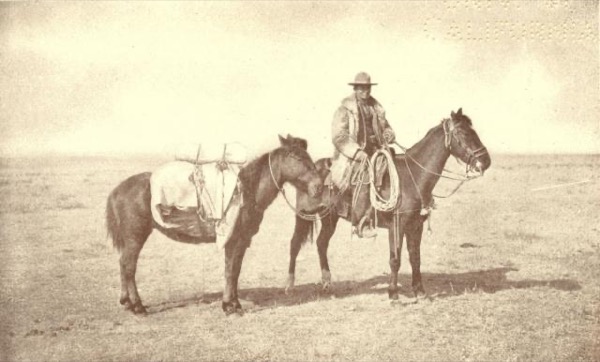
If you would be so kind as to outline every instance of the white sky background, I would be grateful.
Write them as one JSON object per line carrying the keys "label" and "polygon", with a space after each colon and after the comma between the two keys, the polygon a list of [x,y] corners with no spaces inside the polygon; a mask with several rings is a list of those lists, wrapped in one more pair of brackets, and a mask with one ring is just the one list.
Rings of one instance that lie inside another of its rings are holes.
{"label": "white sky background", "polygon": [[493,2],[458,1],[361,3],[357,2],[266,2],[249,3],[231,2],[116,2],[0,3],[0,155],[169,153],[178,142],[210,140],[240,141],[253,150],[276,146],[278,133],[301,136],[309,140],[309,150],[315,158],[331,155],[330,120],[341,99],[352,92],[347,84],[358,71],[367,71],[378,84],[372,94],[384,105],[399,142],[408,147],[423,137],[426,131],[459,107],[470,116],[483,142],[492,153],[600,153],[598,9],[597,1]]}

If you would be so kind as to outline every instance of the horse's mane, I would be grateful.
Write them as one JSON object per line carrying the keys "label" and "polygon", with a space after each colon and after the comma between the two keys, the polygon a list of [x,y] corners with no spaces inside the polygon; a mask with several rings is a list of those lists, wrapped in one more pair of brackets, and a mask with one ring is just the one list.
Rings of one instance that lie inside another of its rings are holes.
{"label": "horse's mane", "polygon": [[264,167],[268,167],[270,154],[281,154],[282,152],[286,156],[292,153],[298,154],[299,153],[306,154],[308,157],[308,161],[312,162],[306,151],[307,147],[307,141],[302,138],[294,137],[288,134],[286,139],[282,139],[284,143],[282,146],[261,155],[251,161],[239,171],[238,177],[242,185],[244,196],[253,199],[258,187]]}
{"label": "horse's mane", "polygon": [[418,150],[421,146],[427,142],[428,142],[430,135],[442,127],[442,126],[443,125],[439,124],[432,128],[428,130],[428,131],[424,137],[412,146],[406,150],[409,151],[413,151]]}
{"label": "horse's mane", "polygon": [[245,198],[247,193],[252,193],[256,192],[261,175],[264,165],[268,163],[268,157],[269,153],[267,152],[251,161],[239,171],[238,177],[242,184]]}
{"label": "horse's mane", "polygon": [[268,156],[270,153],[273,154],[284,152],[284,155],[288,155],[290,153],[302,153],[306,152],[307,146],[307,141],[301,138],[289,138],[289,144],[287,145],[280,146],[255,158],[251,161],[246,164],[240,171],[240,175],[246,175],[247,177],[251,177],[260,176],[259,173],[265,163],[268,163]]}
{"label": "horse's mane", "polygon": [[[453,118],[445,118],[447,119],[443,119],[441,123],[429,129],[425,136],[419,141],[409,148],[408,151],[415,150],[417,149],[428,140],[430,135],[437,130],[442,127],[442,125],[444,121],[452,119]],[[457,125],[462,122],[465,122],[467,125],[472,126],[472,122],[470,118],[463,114],[459,114],[461,115],[455,115],[456,118],[453,119],[455,125]]]}

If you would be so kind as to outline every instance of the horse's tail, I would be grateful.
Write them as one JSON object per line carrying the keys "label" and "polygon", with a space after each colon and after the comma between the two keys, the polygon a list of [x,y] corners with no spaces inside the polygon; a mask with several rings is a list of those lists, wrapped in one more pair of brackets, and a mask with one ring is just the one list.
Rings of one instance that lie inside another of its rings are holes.
{"label": "horse's tail", "polygon": [[106,219],[107,237],[111,238],[113,243],[113,247],[117,249],[120,253],[124,246],[124,241],[120,231],[120,219],[117,210],[117,206],[115,203],[116,198],[114,194],[115,193],[114,189],[109,196],[107,200],[106,209],[105,216],[106,214]]}

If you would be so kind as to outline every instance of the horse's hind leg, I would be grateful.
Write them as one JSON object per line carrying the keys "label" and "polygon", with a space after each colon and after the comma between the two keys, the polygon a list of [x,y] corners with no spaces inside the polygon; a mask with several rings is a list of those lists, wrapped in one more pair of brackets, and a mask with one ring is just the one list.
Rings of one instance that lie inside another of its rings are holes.
{"label": "horse's hind leg", "polygon": [[422,282],[420,268],[420,247],[423,229],[423,224],[421,220],[415,220],[409,228],[407,228],[407,246],[409,254],[409,258],[412,269],[412,286],[415,297],[424,296],[425,292]]}
{"label": "horse's hind leg", "polygon": [[317,245],[322,276],[322,288],[326,291],[331,288],[331,274],[328,262],[327,254],[329,242],[334,233],[339,220],[339,216],[333,214],[328,217],[322,219],[322,227],[317,240]]}
{"label": "horse's hind leg", "polygon": [[124,305],[126,309],[131,310],[135,313],[145,313],[146,309],[143,305],[137,289],[135,277],[139,255],[145,241],[145,239],[141,241],[131,238],[126,240],[125,245],[121,253],[120,261],[121,277],[122,289],[121,294],[120,303]]}

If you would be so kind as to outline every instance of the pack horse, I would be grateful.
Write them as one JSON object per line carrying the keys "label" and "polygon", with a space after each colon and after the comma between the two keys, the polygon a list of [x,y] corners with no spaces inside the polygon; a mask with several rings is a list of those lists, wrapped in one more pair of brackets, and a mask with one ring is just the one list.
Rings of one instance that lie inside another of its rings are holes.
{"label": "pack horse", "polygon": [[[316,200],[322,189],[322,181],[312,160],[307,152],[307,144],[305,140],[288,135],[286,139],[280,136],[280,146],[240,167],[236,163],[235,153],[217,161],[204,157],[199,168],[199,157],[193,158],[194,163],[185,161],[174,161],[159,168],[153,173],[147,172],[134,175],[121,182],[108,196],[106,207],[106,226],[114,246],[120,253],[121,305],[135,313],[147,313],[138,292],[135,277],[139,254],[152,231],[156,229],[172,240],[190,243],[217,242],[225,251],[225,288],[223,294],[222,307],[226,314],[243,312],[238,296],[238,280],[245,252],[253,236],[258,232],[265,211],[276,197],[284,183],[290,183],[308,197]],[[308,214],[318,209],[306,209]],[[220,181],[210,186],[213,179]]]}

